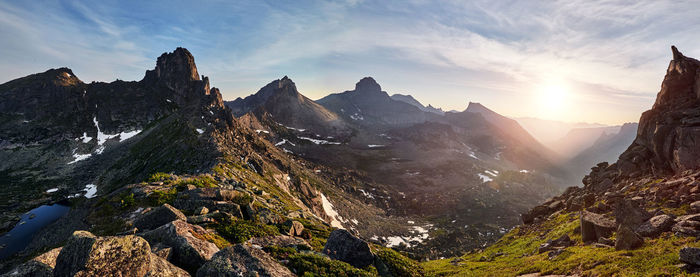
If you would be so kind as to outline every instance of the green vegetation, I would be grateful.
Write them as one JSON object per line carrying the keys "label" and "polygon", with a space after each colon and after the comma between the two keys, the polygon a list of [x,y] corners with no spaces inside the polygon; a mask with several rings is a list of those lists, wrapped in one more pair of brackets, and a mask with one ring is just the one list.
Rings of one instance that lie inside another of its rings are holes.
{"label": "green vegetation", "polygon": [[389,248],[374,246],[374,252],[380,262],[387,267],[388,273],[392,276],[423,276],[424,274],[422,269],[415,261],[408,258]]}
{"label": "green vegetation", "polygon": [[[678,250],[684,246],[699,246],[700,242],[696,242],[693,238],[680,237],[667,233],[656,239],[646,240],[643,247],[630,251],[617,251],[612,248],[600,248],[582,243],[580,234],[575,232],[579,223],[577,214],[572,213],[559,215],[539,225],[525,226],[514,229],[493,245],[478,253],[468,254],[459,258],[447,259],[425,262],[423,265],[428,276],[515,276],[523,274],[539,272],[543,275],[576,273],[586,276],[682,276],[686,274],[678,268]],[[555,239],[566,234],[577,244],[565,249],[561,254],[550,258],[547,253],[537,254],[537,248],[548,239]]]}
{"label": "green vegetation", "polygon": [[197,175],[199,176],[183,178],[177,182],[177,186],[181,186],[183,187],[188,185],[192,185],[199,188],[208,187],[215,187],[217,183],[212,176],[208,175]]}
{"label": "green vegetation", "polygon": [[344,262],[328,259],[330,258],[317,254],[297,254],[289,257],[288,267],[299,276],[317,276],[322,277],[329,276],[356,277],[377,276],[376,269],[370,266],[367,270],[358,269]]}
{"label": "green vegetation", "polygon": [[275,226],[247,220],[237,220],[229,224],[224,224],[217,226],[216,231],[227,240],[234,243],[242,243],[253,237],[261,237],[265,236],[280,235],[279,230]]}
{"label": "green vegetation", "polygon": [[231,243],[219,235],[214,233],[207,233],[203,235],[199,234],[195,232],[191,232],[192,235],[200,239],[208,241],[214,243],[219,249],[223,249],[232,245]]}
{"label": "green vegetation", "polygon": [[119,201],[120,201],[120,208],[125,209],[132,207],[135,203],[134,194],[132,193],[126,193],[122,194]]}
{"label": "green vegetation", "polygon": [[149,176],[149,177],[147,180],[147,182],[166,182],[174,180],[176,178],[172,175],[167,173],[160,172],[158,172]]}
{"label": "green vegetation", "polygon": [[177,194],[177,192],[176,188],[170,188],[172,189],[162,190],[154,190],[147,198],[149,205],[154,206],[159,206],[167,203],[168,204],[172,204],[176,198]]}

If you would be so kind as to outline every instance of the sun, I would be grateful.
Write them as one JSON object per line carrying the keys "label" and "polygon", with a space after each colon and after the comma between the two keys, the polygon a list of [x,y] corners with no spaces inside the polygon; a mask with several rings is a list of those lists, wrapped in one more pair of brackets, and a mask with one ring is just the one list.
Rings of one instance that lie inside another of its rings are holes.
{"label": "sun", "polygon": [[570,92],[568,86],[563,82],[558,80],[549,81],[542,85],[536,88],[536,105],[541,116],[550,117],[559,117],[563,115],[567,109]]}

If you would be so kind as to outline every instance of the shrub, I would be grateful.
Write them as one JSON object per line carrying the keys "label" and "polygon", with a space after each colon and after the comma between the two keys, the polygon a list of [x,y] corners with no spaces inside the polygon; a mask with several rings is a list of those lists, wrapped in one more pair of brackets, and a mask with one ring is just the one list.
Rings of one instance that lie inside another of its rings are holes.
{"label": "shrub", "polygon": [[217,232],[229,241],[236,243],[242,243],[253,237],[261,237],[266,236],[279,235],[279,230],[273,226],[247,220],[236,220],[230,224],[220,225],[216,228]]}
{"label": "shrub", "polygon": [[176,184],[179,186],[183,186],[192,185],[199,188],[208,187],[215,187],[217,183],[214,179],[214,178],[208,175],[199,175],[201,176],[186,178],[181,180]]}
{"label": "shrub", "polygon": [[149,176],[150,177],[146,180],[149,182],[163,182],[168,181],[173,179],[173,176],[170,174],[161,172],[157,172]]}
{"label": "shrub", "polygon": [[422,268],[414,261],[391,249],[382,247],[378,247],[374,250],[377,257],[387,268],[391,276],[423,276]]}
{"label": "shrub", "polygon": [[120,206],[120,208],[124,209],[132,207],[135,203],[134,194],[132,193],[125,193],[121,195],[119,204]]}
{"label": "shrub", "polygon": [[369,269],[369,271],[358,269],[345,262],[330,259],[330,258],[317,254],[297,254],[289,257],[289,262],[286,266],[300,276],[330,276],[353,277],[378,276],[373,268]]}
{"label": "shrub", "polygon": [[172,189],[164,190],[154,190],[147,198],[151,206],[159,206],[167,203],[168,204],[173,204],[173,203],[176,198],[177,194],[177,190],[174,188],[170,188]]}

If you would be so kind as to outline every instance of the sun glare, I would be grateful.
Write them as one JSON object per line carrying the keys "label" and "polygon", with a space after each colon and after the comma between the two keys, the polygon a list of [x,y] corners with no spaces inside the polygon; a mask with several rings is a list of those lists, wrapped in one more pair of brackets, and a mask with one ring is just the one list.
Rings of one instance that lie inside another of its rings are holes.
{"label": "sun glare", "polygon": [[536,90],[538,96],[536,105],[539,110],[540,116],[549,117],[561,117],[566,110],[567,102],[568,102],[569,90],[563,82],[559,81],[551,81],[539,87]]}

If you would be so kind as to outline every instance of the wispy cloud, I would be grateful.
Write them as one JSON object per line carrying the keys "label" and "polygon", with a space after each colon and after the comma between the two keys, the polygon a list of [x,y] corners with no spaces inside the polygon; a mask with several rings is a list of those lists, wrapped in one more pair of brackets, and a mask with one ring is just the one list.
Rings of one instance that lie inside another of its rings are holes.
{"label": "wispy cloud", "polygon": [[698,32],[700,28],[700,6],[690,1],[447,1],[257,1],[230,3],[225,1],[201,3],[148,1],[143,3],[61,1],[44,3],[0,1],[0,46],[4,54],[0,64],[0,81],[5,81],[51,67],[70,66],[84,80],[140,79],[159,54],[179,46],[188,47],[195,55],[201,73],[211,76],[213,84],[220,87],[228,99],[252,93],[272,79],[288,75],[296,81],[302,92],[314,98],[351,88],[360,77],[372,75],[390,92],[410,93],[420,100],[449,109],[463,109],[469,100],[480,101],[502,113],[516,116],[537,115],[538,104],[532,102],[542,85],[555,79],[568,84],[571,101],[577,101],[562,119],[576,121],[599,121],[612,123],[637,120],[640,113],[651,105],[670,57],[669,45],[675,44],[689,56],[700,55]]}

